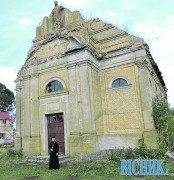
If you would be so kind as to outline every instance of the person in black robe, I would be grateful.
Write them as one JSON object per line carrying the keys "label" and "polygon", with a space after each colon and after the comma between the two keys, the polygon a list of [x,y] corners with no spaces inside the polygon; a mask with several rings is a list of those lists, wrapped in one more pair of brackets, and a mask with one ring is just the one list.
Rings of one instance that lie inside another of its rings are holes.
{"label": "person in black robe", "polygon": [[49,145],[50,154],[49,163],[49,169],[57,169],[61,168],[59,166],[59,157],[58,159],[59,146],[58,141],[57,143],[55,137],[52,137],[52,140]]}

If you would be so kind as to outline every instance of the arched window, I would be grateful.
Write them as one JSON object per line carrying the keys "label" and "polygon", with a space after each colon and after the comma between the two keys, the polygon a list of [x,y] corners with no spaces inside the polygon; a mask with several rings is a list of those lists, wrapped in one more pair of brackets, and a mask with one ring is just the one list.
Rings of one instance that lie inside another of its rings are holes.
{"label": "arched window", "polygon": [[128,86],[128,82],[124,79],[122,78],[119,78],[115,79],[112,83],[112,88],[116,88],[126,86]]}
{"label": "arched window", "polygon": [[60,81],[54,80],[50,82],[49,82],[46,87],[45,92],[48,93],[59,91],[64,89],[62,83]]}

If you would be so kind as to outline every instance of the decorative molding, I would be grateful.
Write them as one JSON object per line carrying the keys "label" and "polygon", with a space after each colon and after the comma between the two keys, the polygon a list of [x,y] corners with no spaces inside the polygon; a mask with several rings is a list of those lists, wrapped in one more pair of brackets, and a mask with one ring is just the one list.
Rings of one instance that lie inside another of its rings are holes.
{"label": "decorative molding", "polygon": [[103,38],[98,39],[96,38],[91,37],[91,40],[96,44],[103,43],[109,41],[114,40],[118,38],[128,37],[127,36],[128,34],[124,32],[125,33],[121,32],[123,33],[116,34],[114,31],[114,33],[107,36]]}
{"label": "decorative molding", "polygon": [[79,135],[77,136],[90,135],[97,134],[97,132],[95,131],[72,131],[71,130],[70,135]]}
{"label": "decorative molding", "polygon": [[70,94],[69,93],[68,89],[65,93],[65,90],[64,92],[60,91],[62,92],[57,91],[55,94],[55,92],[53,93],[48,93],[44,95],[40,95],[39,98],[40,99],[46,99],[47,98],[61,96]]}
{"label": "decorative molding", "polygon": [[50,111],[55,111],[60,109],[60,102],[50,102],[52,103],[47,103],[47,109],[48,113]]}
{"label": "decorative molding", "polygon": [[134,62],[137,66],[139,69],[143,69],[143,68],[147,67],[148,63],[149,62],[145,59],[141,60],[139,60]]}
{"label": "decorative molding", "polygon": [[128,84],[128,86],[124,86],[115,88],[109,87],[111,88],[107,88],[107,90],[112,91],[117,91],[125,89],[128,89],[132,87],[132,84]]}
{"label": "decorative molding", "polygon": [[71,63],[69,64],[68,64],[65,66],[68,70],[73,69],[75,69],[76,63]]}
{"label": "decorative molding", "polygon": [[31,76],[32,75],[25,75],[27,76],[23,76],[23,81],[30,80]]}
{"label": "decorative molding", "polygon": [[147,69],[151,75],[154,79],[155,82],[157,82],[155,83],[159,85],[160,84],[161,88],[162,86],[165,92],[167,91],[166,88],[164,88],[161,84],[159,77],[158,77],[156,72],[154,68],[152,67],[154,66],[150,66],[152,65],[148,63],[147,59],[142,60],[136,61],[134,63],[136,64],[139,69],[147,68]]}
{"label": "decorative molding", "polygon": [[32,79],[38,78],[39,76],[39,74],[37,73],[35,74],[31,74],[30,78],[31,76],[31,80]]}
{"label": "decorative molding", "polygon": [[22,87],[20,87],[22,86],[18,87],[15,89],[16,93],[21,93]]}

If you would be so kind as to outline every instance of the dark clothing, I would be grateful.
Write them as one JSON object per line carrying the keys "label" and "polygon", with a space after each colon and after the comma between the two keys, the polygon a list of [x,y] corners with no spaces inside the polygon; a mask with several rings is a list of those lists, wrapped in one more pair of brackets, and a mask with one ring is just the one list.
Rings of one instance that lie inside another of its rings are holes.
{"label": "dark clothing", "polygon": [[49,150],[52,149],[54,150],[52,151],[50,151],[49,167],[49,169],[59,169],[60,168],[59,165],[59,160],[58,155],[55,154],[58,153],[59,149],[59,144],[56,142],[51,142],[49,145]]}

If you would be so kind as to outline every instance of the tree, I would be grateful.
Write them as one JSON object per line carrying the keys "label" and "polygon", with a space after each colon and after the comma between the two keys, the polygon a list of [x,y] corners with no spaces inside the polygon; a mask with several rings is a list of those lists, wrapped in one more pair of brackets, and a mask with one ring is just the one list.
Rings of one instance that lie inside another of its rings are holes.
{"label": "tree", "polygon": [[153,102],[153,117],[156,129],[157,129],[158,134],[160,134],[162,129],[164,129],[165,126],[167,121],[168,121],[170,114],[170,109],[168,104],[166,100],[166,99],[161,98],[157,97],[156,97]]}
{"label": "tree", "polygon": [[14,107],[14,93],[12,92],[7,88],[6,87],[4,84],[0,83],[0,111],[12,111]]}
{"label": "tree", "polygon": [[155,126],[157,130],[159,136],[158,137],[158,142],[160,146],[160,148],[163,148],[166,152],[167,150],[174,151],[174,109],[170,107],[166,100],[167,99],[160,99],[157,97],[156,97],[153,103],[153,117],[155,124]]}

